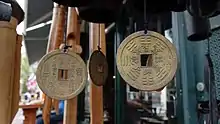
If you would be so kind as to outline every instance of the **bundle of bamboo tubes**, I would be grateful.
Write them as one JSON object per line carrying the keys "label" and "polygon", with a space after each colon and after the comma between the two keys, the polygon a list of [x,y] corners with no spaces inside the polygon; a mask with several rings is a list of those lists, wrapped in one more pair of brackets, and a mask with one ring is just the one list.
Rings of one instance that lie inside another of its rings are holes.
{"label": "bundle of bamboo tubes", "polygon": [[[67,32],[66,34],[67,38],[67,43],[72,46],[72,49],[69,49],[79,54],[82,52],[82,48],[80,46],[80,25],[78,21],[78,16],[75,8],[73,8],[69,7],[67,12],[67,8],[61,5],[54,4],[53,18],[51,27],[50,32],[48,44],[48,52],[52,50],[58,49],[64,39],[65,21],[66,18],[67,20]],[[90,99],[91,107],[91,124],[102,124],[103,122],[103,104],[102,87],[95,86],[95,85],[91,83],[92,87],[91,88],[91,101]],[[102,39],[101,40],[102,53],[106,53],[105,28],[104,24],[98,25],[100,24],[91,24],[90,27],[90,33],[91,31],[90,38],[90,46],[91,52],[97,49],[97,43],[99,42],[98,39]],[[77,97],[74,98],[69,100],[65,100],[64,120],[63,124],[77,124]],[[58,109],[58,103],[60,103],[56,100],[53,100],[47,96],[45,96],[43,115],[44,123],[46,124],[50,124],[50,114],[52,106]],[[65,19],[65,16],[68,11],[68,15]]]}

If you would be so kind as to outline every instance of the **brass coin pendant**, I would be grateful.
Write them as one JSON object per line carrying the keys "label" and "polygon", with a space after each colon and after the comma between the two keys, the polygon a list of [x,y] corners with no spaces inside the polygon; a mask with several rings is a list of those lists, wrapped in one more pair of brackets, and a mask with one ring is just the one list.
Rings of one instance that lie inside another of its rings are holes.
{"label": "brass coin pendant", "polygon": [[96,85],[99,86],[103,86],[105,83],[107,79],[108,75],[108,64],[105,56],[101,51],[97,50],[95,51],[94,51],[91,55],[89,59],[88,66],[89,73],[91,81]]}
{"label": "brass coin pendant", "polygon": [[36,76],[37,82],[41,90],[48,96],[54,99],[61,100],[65,100],[73,98],[82,92],[86,84],[87,78],[87,71],[85,63],[79,55],[73,52],[69,51],[65,53],[61,50],[55,50],[45,55],[41,60],[39,64],[37,69]]}
{"label": "brass coin pendant", "polygon": [[150,31],[149,30],[147,34],[144,34],[144,31],[140,31],[132,34],[127,37],[120,45],[117,52],[117,67],[120,74],[123,79],[130,85],[135,88],[140,90],[153,91],[160,89],[167,85],[173,78],[176,72],[177,66],[177,57],[176,50],[173,44],[166,38],[162,35],[156,32]]}

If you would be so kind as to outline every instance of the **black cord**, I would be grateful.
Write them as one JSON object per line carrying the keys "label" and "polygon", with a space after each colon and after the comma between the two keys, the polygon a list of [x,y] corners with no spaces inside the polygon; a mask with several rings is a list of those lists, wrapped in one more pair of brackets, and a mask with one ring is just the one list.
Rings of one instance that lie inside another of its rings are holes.
{"label": "black cord", "polygon": [[147,0],[144,0],[144,33],[147,34],[148,24],[147,11],[147,7],[146,3],[147,5]]}
{"label": "black cord", "polygon": [[67,25],[68,15],[68,11],[66,11],[65,14],[65,18],[64,31],[64,49],[63,47],[64,52],[67,52],[68,48],[72,48],[72,46],[68,45],[67,40]]}
{"label": "black cord", "polygon": [[100,32],[101,28],[100,30],[101,27],[99,23],[98,25],[98,38],[99,36],[98,41],[98,46],[97,47],[99,52],[101,49],[100,44],[101,40],[100,36],[101,38],[101,30]]}

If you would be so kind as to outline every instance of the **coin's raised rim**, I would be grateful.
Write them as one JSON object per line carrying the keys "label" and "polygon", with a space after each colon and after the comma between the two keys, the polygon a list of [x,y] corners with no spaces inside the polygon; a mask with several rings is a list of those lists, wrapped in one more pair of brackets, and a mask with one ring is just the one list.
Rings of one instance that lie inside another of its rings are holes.
{"label": "coin's raised rim", "polygon": [[[36,73],[36,79],[39,87],[45,94],[53,99],[62,100],[72,99],[73,98],[80,94],[82,92],[86,85],[87,79],[88,74],[87,73],[86,65],[81,57],[77,54],[75,52],[69,51],[65,53],[62,50],[58,49],[53,51],[52,51],[42,57],[38,65],[38,67]],[[79,60],[80,64],[81,62],[82,67],[85,71],[84,72],[83,80],[78,90],[77,90],[70,95],[68,96],[54,96],[53,94],[49,93],[47,89],[43,86],[43,82],[41,80],[41,76],[40,78],[42,67],[43,69],[43,65],[47,59],[51,57],[52,56],[53,56],[58,54],[67,54],[73,56]]]}
{"label": "coin's raised rim", "polygon": [[[124,39],[120,45],[117,50],[117,54],[116,61],[117,68],[121,76],[125,81],[126,82],[131,86],[137,89],[145,91],[155,91],[164,87],[172,80],[175,75],[177,68],[178,64],[177,59],[177,54],[175,46],[165,37],[162,35],[156,32],[152,31],[148,31],[146,35],[144,32],[145,31],[139,31],[134,33],[133,33]],[[130,80],[126,78],[124,71],[123,72],[119,59],[120,61],[120,55],[122,54],[122,50],[124,47],[130,40],[136,38],[134,37],[145,36],[147,35],[148,36],[153,36],[158,38],[164,41],[165,45],[166,43],[168,47],[169,47],[171,52],[173,55],[173,59],[170,73],[169,74],[163,81],[162,83],[158,83],[158,84],[146,87],[142,87],[142,85],[136,86],[138,85],[134,85],[134,82],[130,82]]]}

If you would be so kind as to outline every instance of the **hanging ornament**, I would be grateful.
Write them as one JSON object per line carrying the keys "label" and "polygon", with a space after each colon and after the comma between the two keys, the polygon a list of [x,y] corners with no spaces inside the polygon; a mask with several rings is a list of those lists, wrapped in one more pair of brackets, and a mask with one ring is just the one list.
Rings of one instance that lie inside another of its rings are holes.
{"label": "hanging ornament", "polygon": [[95,85],[99,86],[103,86],[105,83],[107,79],[108,75],[108,64],[105,56],[102,52],[100,46],[100,34],[101,36],[100,29],[100,23],[99,25],[99,37],[98,46],[98,50],[95,50],[91,55],[89,59],[88,66],[88,67],[90,78]]}
{"label": "hanging ornament", "polygon": [[41,60],[39,64],[37,69],[36,76],[37,82],[41,90],[48,96],[54,99],[63,100],[65,100],[73,98],[79,94],[85,87],[85,86],[87,79],[87,73],[86,66],[84,62],[80,56],[74,52],[73,52],[66,50],[55,50],[45,55]]}
{"label": "hanging ornament", "polygon": [[140,90],[153,91],[158,90],[166,86],[173,78],[175,74],[177,67],[177,57],[176,50],[172,43],[162,35],[156,32],[150,31],[140,31],[132,34],[127,37],[120,45],[117,52],[117,67],[120,74],[123,79],[130,85],[135,88]]}

